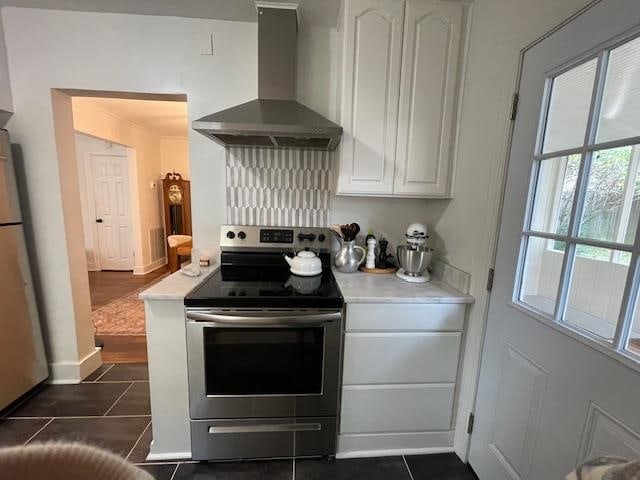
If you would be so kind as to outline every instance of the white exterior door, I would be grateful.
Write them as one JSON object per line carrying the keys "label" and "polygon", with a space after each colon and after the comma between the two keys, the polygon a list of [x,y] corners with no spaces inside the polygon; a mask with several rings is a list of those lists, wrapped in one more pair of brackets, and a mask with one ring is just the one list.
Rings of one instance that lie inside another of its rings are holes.
{"label": "white exterior door", "polygon": [[638,310],[640,235],[637,225],[640,212],[640,178],[638,156],[640,137],[640,3],[636,0],[603,0],[525,52],[520,87],[520,103],[513,134],[495,268],[495,279],[489,308],[469,461],[481,480],[547,480],[564,478],[579,462],[598,455],[613,454],[640,459],[640,314]]}
{"label": "white exterior door", "polygon": [[98,236],[100,266],[101,270],[133,270],[133,263],[132,232],[130,208],[130,197],[127,158],[122,156],[102,155],[91,155],[91,162],[93,173],[96,221]]}

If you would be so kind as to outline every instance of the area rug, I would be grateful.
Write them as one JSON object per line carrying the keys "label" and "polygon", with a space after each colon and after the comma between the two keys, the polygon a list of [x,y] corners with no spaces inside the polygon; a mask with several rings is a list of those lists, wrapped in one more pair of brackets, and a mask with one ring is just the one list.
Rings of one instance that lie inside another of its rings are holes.
{"label": "area rug", "polygon": [[[146,333],[144,302],[138,298],[138,294],[144,290],[148,289],[152,284],[148,284],[110,303],[99,308],[92,312],[92,319],[95,329],[95,335],[133,335]],[[157,278],[153,283],[156,283],[167,275]]]}

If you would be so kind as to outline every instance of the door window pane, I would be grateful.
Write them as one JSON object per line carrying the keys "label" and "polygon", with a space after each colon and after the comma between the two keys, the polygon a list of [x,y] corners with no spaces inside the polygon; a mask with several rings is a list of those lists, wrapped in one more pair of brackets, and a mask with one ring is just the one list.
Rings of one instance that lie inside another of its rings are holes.
{"label": "door window pane", "polygon": [[640,38],[637,38],[611,51],[608,66],[597,134],[597,142],[603,142],[617,140],[640,135]]}
{"label": "door window pane", "polygon": [[543,152],[547,153],[583,146],[585,138],[597,64],[597,59],[592,59],[554,78],[552,82],[551,95],[547,117],[543,145]]}
{"label": "door window pane", "polygon": [[554,158],[541,161],[536,183],[531,226],[530,230],[566,235],[572,210],[573,200],[580,163],[581,155],[573,155],[568,157]]}
{"label": "door window pane", "polygon": [[640,211],[640,179],[638,175],[638,168],[640,149],[632,146],[627,146],[593,153],[582,217],[580,223],[580,237],[612,242],[632,244],[634,240]]}
{"label": "door window pane", "polygon": [[537,237],[528,237],[522,282],[519,299],[530,306],[550,315],[554,313],[557,294],[564,256],[565,243]]}
{"label": "door window pane", "polygon": [[597,249],[583,245],[577,245],[577,252],[588,252],[588,254],[578,254],[575,258],[568,296],[566,310],[563,317],[565,322],[578,327],[606,340],[611,341],[614,336],[621,306],[623,293],[628,273],[628,265],[609,261],[609,259],[622,253],[615,251],[601,248]]}

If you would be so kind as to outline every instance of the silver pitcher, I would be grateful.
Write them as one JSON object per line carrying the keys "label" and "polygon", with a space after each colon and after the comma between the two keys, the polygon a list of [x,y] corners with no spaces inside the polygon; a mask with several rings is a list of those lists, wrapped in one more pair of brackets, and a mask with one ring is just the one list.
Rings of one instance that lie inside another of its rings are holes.
{"label": "silver pitcher", "polygon": [[[343,241],[341,247],[335,255],[334,264],[338,271],[344,273],[351,273],[357,271],[359,267],[365,260],[366,256],[366,252],[364,248],[355,244],[355,240],[351,241]],[[356,250],[361,251],[361,256],[359,259]]]}

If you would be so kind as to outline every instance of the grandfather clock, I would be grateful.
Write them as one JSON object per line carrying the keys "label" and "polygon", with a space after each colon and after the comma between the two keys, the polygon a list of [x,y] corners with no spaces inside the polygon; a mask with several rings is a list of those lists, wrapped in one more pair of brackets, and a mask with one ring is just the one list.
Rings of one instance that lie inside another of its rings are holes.
{"label": "grandfather clock", "polygon": [[162,182],[164,213],[165,235],[192,235],[190,193],[190,181],[182,179],[182,175],[176,172],[172,172],[166,174]]}

